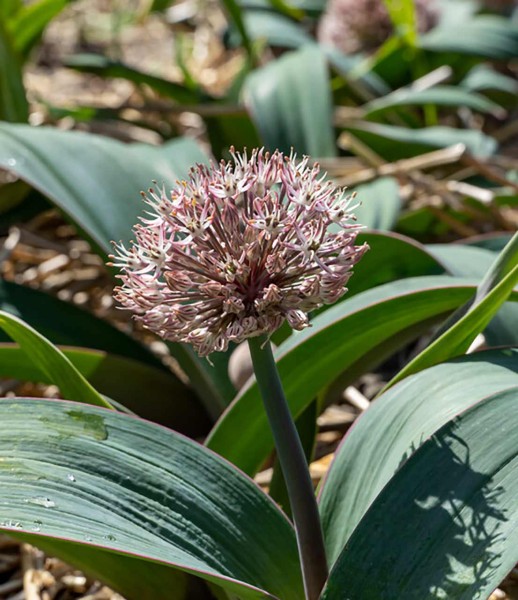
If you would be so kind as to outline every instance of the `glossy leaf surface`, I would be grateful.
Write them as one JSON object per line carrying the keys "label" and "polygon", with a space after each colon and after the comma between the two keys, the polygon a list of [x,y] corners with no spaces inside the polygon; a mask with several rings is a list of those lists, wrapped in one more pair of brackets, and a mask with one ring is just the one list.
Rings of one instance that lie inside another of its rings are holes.
{"label": "glossy leaf surface", "polygon": [[[264,598],[269,593],[285,600],[299,600],[303,594],[294,532],[290,524],[269,498],[254,483],[204,447],[167,429],[127,415],[70,402],[17,399],[0,402],[0,483],[2,490],[0,521],[3,529],[65,557],[130,597],[161,600],[182,598],[184,590],[178,583],[178,570],[192,573],[215,583],[242,598]],[[20,442],[13,446],[13,438]]]}

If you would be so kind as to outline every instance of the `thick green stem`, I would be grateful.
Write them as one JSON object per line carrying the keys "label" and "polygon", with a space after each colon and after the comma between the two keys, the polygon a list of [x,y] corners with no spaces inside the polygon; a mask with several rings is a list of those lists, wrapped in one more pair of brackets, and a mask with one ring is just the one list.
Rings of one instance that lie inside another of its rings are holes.
{"label": "thick green stem", "polygon": [[256,378],[262,397],[273,435],[279,461],[283,472],[290,501],[296,533],[307,600],[317,600],[328,576],[328,572],[321,526],[314,490],[305,456],[289,407],[287,403],[269,342],[266,337],[249,338],[249,345]]}

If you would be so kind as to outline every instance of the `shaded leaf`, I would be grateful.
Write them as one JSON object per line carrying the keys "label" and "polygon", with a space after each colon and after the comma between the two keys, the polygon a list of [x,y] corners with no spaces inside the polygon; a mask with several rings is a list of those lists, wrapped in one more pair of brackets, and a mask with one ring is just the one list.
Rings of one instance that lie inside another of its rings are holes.
{"label": "shaded leaf", "polygon": [[330,576],[322,599],[329,600],[343,598],[343,589],[351,600],[383,597],[388,600],[402,598],[447,597],[467,600],[487,598],[513,566],[518,558],[518,514],[515,501],[518,490],[516,446],[518,442],[518,385],[482,399],[437,430],[401,467],[373,503],[352,535]]}
{"label": "shaded leaf", "polygon": [[0,20],[0,63],[3,67],[0,71],[0,120],[15,122],[26,122],[28,118],[28,105],[24,88],[22,75],[21,60],[14,48],[13,39],[2,20]]}

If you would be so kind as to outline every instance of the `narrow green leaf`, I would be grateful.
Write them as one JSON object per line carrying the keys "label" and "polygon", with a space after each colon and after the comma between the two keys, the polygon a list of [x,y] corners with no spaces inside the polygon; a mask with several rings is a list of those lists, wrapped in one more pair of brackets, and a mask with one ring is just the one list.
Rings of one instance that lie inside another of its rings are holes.
{"label": "narrow green leaf", "polygon": [[465,309],[460,311],[458,320],[452,324],[448,323],[449,328],[436,339],[424,350],[409,363],[386,385],[385,390],[409,375],[465,352],[469,347],[474,338],[486,327],[502,305],[508,298],[518,281],[518,266],[515,255],[518,251],[518,233],[504,250],[478,287],[474,296]]}
{"label": "narrow green leaf", "polygon": [[[361,373],[357,365],[365,358],[363,366],[376,364],[376,356],[381,362],[391,352],[408,342],[408,337],[401,334],[414,326],[413,334],[417,337],[420,323],[422,329],[428,328],[432,321],[462,305],[474,291],[474,284],[450,277],[429,277],[401,280],[356,295],[328,309],[313,320],[312,327],[291,336],[278,349],[276,354],[279,371],[292,413],[296,418],[320,392],[350,368],[356,377]],[[208,446],[248,473],[254,473],[271,450],[273,445],[257,385],[253,383],[241,392],[213,429],[207,441]],[[383,344],[390,342],[389,348]]]}
{"label": "narrow green leaf", "polygon": [[415,90],[411,88],[403,88],[385,96],[367,103],[363,108],[367,117],[372,117],[386,111],[405,106],[416,106],[431,105],[461,108],[466,107],[482,113],[488,113],[498,117],[504,117],[506,112],[500,105],[473,91],[466,91],[459,87],[438,85],[425,90]]}
{"label": "narrow green leaf", "polygon": [[383,0],[388,11],[393,24],[399,36],[410,46],[415,46],[417,39],[417,28],[415,11],[414,0]]}
{"label": "narrow green leaf", "polygon": [[14,48],[14,43],[12,37],[6,27],[4,22],[0,21],[0,64],[3,66],[0,70],[0,120],[15,122],[26,122],[28,118],[28,106],[23,83],[21,60]]}
{"label": "narrow green leaf", "polygon": [[336,155],[336,149],[332,124],[332,105],[330,92],[328,70],[324,54],[315,43],[288,54],[262,68],[256,70],[248,77],[245,92],[245,99],[265,145],[270,150],[279,149],[289,154],[292,148],[297,152],[309,154],[315,157],[327,157]]}
{"label": "narrow green leaf", "polygon": [[343,599],[345,589],[349,600],[363,600],[383,597],[387,600],[434,598],[440,597],[464,600],[481,600],[487,598],[518,560],[518,513],[516,508],[518,457],[518,385],[482,399],[475,405],[448,422],[407,459],[373,503],[352,535],[334,567],[322,596],[323,600]]}
{"label": "narrow green leaf", "polygon": [[294,529],[268,496],[233,466],[194,442],[160,426],[115,412],[64,401],[43,401],[17,399],[0,402],[0,483],[2,490],[0,521],[2,529],[63,557],[103,580],[130,598],[176,599],[184,597],[185,589],[178,589],[178,570],[191,573],[217,585],[240,598],[253,599],[278,597],[284,600],[300,600],[303,594]]}
{"label": "narrow green leaf", "polygon": [[196,104],[209,98],[180,84],[140,71],[121,62],[111,60],[101,54],[84,54],[71,55],[66,61],[65,65],[81,72],[93,73],[104,78],[120,78],[125,79],[139,85],[146,85],[161,95],[172,99],[182,104]]}
{"label": "narrow green leaf", "polygon": [[46,378],[59,387],[63,394],[79,402],[111,408],[110,403],[103,398],[88,382],[79,372],[62,352],[47,339],[21,320],[5,312],[0,311],[0,327],[14,340],[18,343],[25,353],[44,374]]}
{"label": "narrow green leaf", "polygon": [[402,381],[379,397],[359,419],[343,440],[320,491],[319,504],[329,562],[334,564],[367,510],[402,465],[426,440],[458,414],[485,397],[518,384],[518,349],[482,352],[462,357],[425,370]]}
{"label": "narrow green leaf", "polygon": [[60,13],[71,0],[39,0],[23,6],[13,17],[9,22],[9,28],[12,34],[15,50],[26,58],[33,45],[40,39],[43,32],[46,27],[51,20]]}

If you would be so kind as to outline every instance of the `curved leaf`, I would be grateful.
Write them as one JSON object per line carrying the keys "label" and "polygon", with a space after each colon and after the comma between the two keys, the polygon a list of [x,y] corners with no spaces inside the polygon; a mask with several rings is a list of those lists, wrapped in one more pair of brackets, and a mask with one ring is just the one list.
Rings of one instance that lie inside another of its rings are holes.
{"label": "curved leaf", "polygon": [[385,111],[404,106],[420,106],[430,104],[438,106],[448,106],[460,108],[467,107],[480,112],[492,114],[498,117],[504,117],[506,111],[496,103],[475,92],[452,86],[436,86],[423,90],[415,90],[410,87],[398,90],[387,95],[382,98],[371,101],[363,107],[368,118]]}
{"label": "curved leaf", "polygon": [[[166,372],[134,360],[89,349],[66,347],[59,348],[74,366],[99,392],[120,403],[139,416],[172,428],[191,437],[201,437],[207,434],[210,422],[194,394],[177,379]],[[21,380],[51,384],[55,383],[51,376],[37,368],[18,345],[0,343],[0,376]]]}
{"label": "curved leaf", "polygon": [[455,598],[461,600],[479,600],[486,599],[518,560],[518,512],[515,507],[518,490],[518,385],[506,390],[484,398],[436,431],[403,465],[376,499],[352,535],[335,565],[323,594],[325,600],[342,600],[345,588],[349,599],[356,600],[382,597],[388,599]]}
{"label": "curved leaf", "polygon": [[489,66],[481,64],[473,67],[459,85],[470,91],[480,91],[493,90],[508,93],[514,95],[518,94],[518,83],[515,79],[498,72]]}
{"label": "curved leaf", "polygon": [[[276,596],[285,600],[299,600],[303,593],[294,531],[290,524],[271,500],[251,481],[226,462],[196,443],[162,427],[119,413],[63,401],[16,400],[0,402],[0,484],[2,488],[0,511],[1,528],[65,557],[133,598],[175,599],[184,595],[172,583],[176,569],[197,575],[220,586],[242,598],[260,598]],[[91,550],[98,548],[106,550],[100,554]]]}
{"label": "curved leaf", "polygon": [[452,23],[445,23],[422,36],[419,41],[419,46],[424,49],[436,52],[452,52],[502,60],[513,59],[518,53],[518,29],[512,20],[496,16],[480,15],[462,22]]}
{"label": "curved leaf", "polygon": [[[356,294],[386,283],[404,278],[445,274],[446,270],[441,258],[413,239],[391,232],[368,231],[357,236],[357,244],[367,243],[370,249],[355,267],[353,276],[348,283],[348,291],[344,301]],[[448,274],[461,275],[450,270],[448,264]],[[363,223],[362,218],[358,218],[359,222]]]}
{"label": "curved leaf", "polygon": [[[276,354],[281,379],[292,413],[296,417],[303,411],[317,394],[342,374],[366,357],[370,358],[369,367],[374,363],[377,350],[381,361],[386,355],[388,341],[392,351],[409,341],[401,332],[420,324],[423,329],[430,326],[430,320],[437,319],[461,305],[471,296],[476,288],[463,280],[446,277],[424,277],[398,281],[361,293],[330,308],[315,318],[310,328],[291,336],[279,348]],[[242,391],[216,424],[207,441],[208,446],[248,473],[254,473],[271,450],[273,445],[257,385],[253,382]],[[356,377],[361,373],[354,371]]]}
{"label": "curved leaf", "polygon": [[[507,253],[504,250],[479,285],[473,298],[457,317],[457,314],[453,315],[454,322],[450,325],[446,323],[447,329],[425,349],[402,369],[384,388],[387,389],[398,381],[409,375],[460,354],[466,352],[475,337],[482,332],[502,305],[509,297],[518,281],[518,265],[514,259],[513,263],[517,265],[510,271],[511,266],[501,258]],[[515,249],[511,249],[511,254],[518,252],[518,234],[514,243]],[[511,242],[506,248],[511,247]]]}
{"label": "curved leaf", "polygon": [[147,189],[153,180],[169,184],[186,175],[189,167],[198,162],[206,162],[207,157],[192,140],[185,138],[167,143],[158,148],[143,144],[126,144],[101,136],[79,132],[63,131],[50,127],[35,127],[2,123],[0,127],[0,166],[14,173],[48,197],[88,234],[106,254],[111,250],[110,241],[128,241],[132,235],[131,231],[143,211],[139,190]]}
{"label": "curved leaf", "polygon": [[[22,319],[55,344],[83,346],[138,360],[164,370],[162,363],[145,347],[107,322],[100,319],[70,303],[64,302],[38,290],[19,285],[12,282],[0,280],[0,309],[10,313]],[[5,339],[0,332],[0,340]]]}
{"label": "curved leaf", "polygon": [[497,144],[495,140],[479,131],[473,130],[462,130],[451,127],[442,126],[414,129],[368,122],[359,122],[346,128],[353,134],[386,159],[392,161],[417,155],[435,148],[444,148],[460,143],[464,144],[469,152],[480,158],[485,158],[496,152]]}
{"label": "curved leaf", "polygon": [[272,150],[279,149],[289,154],[292,148],[297,152],[309,154],[315,157],[326,157],[335,156],[336,150],[332,125],[332,105],[327,64],[322,50],[315,44],[310,44],[295,52],[291,52],[262,68],[254,71],[247,79],[245,93],[245,101],[249,107],[251,115],[262,137],[265,146]]}
{"label": "curved leaf", "polygon": [[59,387],[62,393],[77,401],[105,407],[112,408],[109,402],[104,399],[85,379],[62,352],[47,339],[21,320],[5,312],[0,311],[0,327],[14,340],[18,343],[26,355],[42,372],[46,378]]}
{"label": "curved leaf", "polygon": [[177,83],[140,71],[121,62],[111,60],[103,55],[97,54],[89,54],[85,53],[71,56],[65,62],[65,66],[75,69],[81,72],[93,73],[99,76],[107,78],[121,78],[132,82],[137,85],[146,85],[163,96],[168,97],[182,104],[194,104],[207,99],[197,92]]}
{"label": "curved leaf", "polygon": [[471,354],[425,370],[399,383],[378,398],[358,419],[343,440],[337,452],[320,491],[319,505],[329,562],[333,564],[370,506],[405,460],[431,436],[457,414],[485,397],[518,384],[518,350],[502,350]]}

